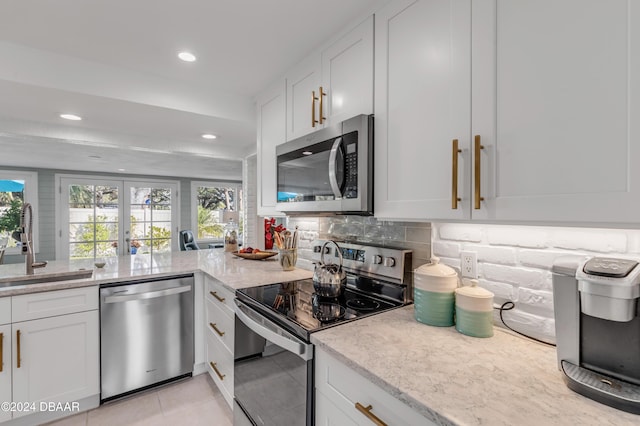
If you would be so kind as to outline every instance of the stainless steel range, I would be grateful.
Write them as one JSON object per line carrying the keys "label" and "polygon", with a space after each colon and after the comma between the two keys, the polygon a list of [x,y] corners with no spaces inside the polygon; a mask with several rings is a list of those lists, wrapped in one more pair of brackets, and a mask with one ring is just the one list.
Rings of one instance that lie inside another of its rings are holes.
{"label": "stainless steel range", "polygon": [[[313,346],[310,342],[311,333],[399,307],[411,302],[413,294],[411,271],[412,251],[347,243],[339,243],[347,276],[347,287],[337,298],[319,297],[314,291],[312,279],[279,283],[236,291],[236,323],[240,322],[247,327],[236,327],[235,339],[236,357],[234,371],[235,405],[234,410],[234,425],[314,425],[313,382]],[[325,247],[325,261],[338,259],[338,247]],[[314,246],[314,260],[319,261],[323,241],[315,241]],[[259,348],[247,354],[247,344]]]}

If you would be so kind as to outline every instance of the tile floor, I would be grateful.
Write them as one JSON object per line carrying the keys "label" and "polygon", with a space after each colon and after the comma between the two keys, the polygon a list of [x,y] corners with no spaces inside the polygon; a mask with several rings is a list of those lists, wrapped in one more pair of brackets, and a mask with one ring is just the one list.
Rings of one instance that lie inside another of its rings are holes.
{"label": "tile floor", "polygon": [[231,426],[233,422],[232,412],[225,400],[208,374],[201,374],[193,378],[158,388],[149,390],[127,398],[102,405],[96,409],[47,424],[47,426],[127,426],[131,425],[160,426],[196,426],[200,425]]}

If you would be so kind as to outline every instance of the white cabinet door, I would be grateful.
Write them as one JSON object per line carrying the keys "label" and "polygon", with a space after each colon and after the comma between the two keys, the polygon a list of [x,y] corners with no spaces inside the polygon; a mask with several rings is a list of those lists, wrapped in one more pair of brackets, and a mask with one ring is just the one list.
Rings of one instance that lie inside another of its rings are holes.
{"label": "white cabinet door", "polygon": [[320,396],[320,405],[316,410],[316,421],[320,424],[333,424],[340,425],[353,423],[364,426],[375,424],[378,420],[390,425],[411,425],[436,426],[433,422],[422,415],[358,373],[320,348],[316,346],[315,371],[315,379],[316,397]]}
{"label": "white cabinet door", "polygon": [[276,146],[286,141],[286,112],[285,85],[284,80],[262,95],[257,101],[257,184],[258,216],[268,216],[281,215],[283,213],[275,210],[277,198],[276,165]]}
{"label": "white cabinet door", "polygon": [[[318,110],[320,99],[319,88],[321,84],[321,70],[320,57],[317,53],[310,56],[300,63],[286,75],[286,91],[287,95],[286,110],[287,111],[286,122],[287,127],[286,134],[286,139],[291,140],[309,133],[319,128],[323,125],[318,114]],[[326,102],[326,96],[323,102]]]}
{"label": "white cabinet door", "polygon": [[480,154],[482,195],[485,199],[479,210],[473,210],[473,219],[581,222],[639,222],[640,197],[640,75],[640,9],[625,0],[532,0],[518,1],[474,0],[473,5],[473,92],[472,135],[479,135],[484,149]]}
{"label": "white cabinet door", "polygon": [[373,29],[374,18],[370,17],[336,42],[323,51],[321,56],[322,68],[322,85],[327,94],[323,106],[328,126],[360,114],[373,114]]}
{"label": "white cabinet door", "polygon": [[358,423],[351,418],[339,408],[326,396],[321,392],[316,389],[315,398],[315,417],[316,425],[321,426],[358,426]]}
{"label": "white cabinet door", "polygon": [[[0,328],[0,402],[12,402],[12,340],[11,325],[2,325]],[[6,421],[11,419],[11,412],[2,410],[0,410],[0,422]]]}
{"label": "white cabinet door", "polygon": [[[375,201],[374,212],[376,217],[403,219],[465,219],[470,217],[470,156],[471,58],[470,54],[471,10],[470,0],[407,0],[393,2],[375,14]],[[459,201],[456,209],[452,209],[454,175],[453,164],[453,142],[456,138],[462,152],[456,155],[458,161],[457,186]]]}
{"label": "white cabinet door", "polygon": [[[99,317],[98,310],[16,323],[12,324],[12,333],[14,337],[13,388],[13,400],[39,403],[40,401],[73,402],[99,393]],[[20,336],[20,344],[18,344],[18,331]],[[14,417],[21,416],[17,412]]]}

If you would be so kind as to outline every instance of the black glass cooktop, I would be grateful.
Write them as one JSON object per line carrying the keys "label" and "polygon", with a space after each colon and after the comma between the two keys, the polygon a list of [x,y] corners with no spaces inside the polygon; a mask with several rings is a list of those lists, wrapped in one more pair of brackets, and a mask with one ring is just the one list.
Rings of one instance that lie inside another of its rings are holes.
{"label": "black glass cooktop", "polygon": [[364,293],[356,289],[347,287],[338,298],[329,298],[321,297],[315,294],[312,279],[302,280],[237,290],[237,297],[279,322],[284,320],[292,325],[296,330],[300,328],[307,332],[307,338],[309,333],[341,323],[384,311],[401,306],[403,302],[385,299]]}

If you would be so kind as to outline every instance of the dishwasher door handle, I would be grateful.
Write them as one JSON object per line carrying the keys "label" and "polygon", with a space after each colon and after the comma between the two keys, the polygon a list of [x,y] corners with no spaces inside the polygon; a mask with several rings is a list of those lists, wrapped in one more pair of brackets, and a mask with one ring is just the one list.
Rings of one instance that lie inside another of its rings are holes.
{"label": "dishwasher door handle", "polygon": [[104,303],[115,303],[155,298],[173,295],[191,291],[191,285],[184,286],[155,291],[125,295],[109,296],[105,297]]}
{"label": "dishwasher door handle", "polygon": [[[246,307],[236,299],[235,311],[237,318],[250,329],[260,336],[307,361],[313,358],[313,351],[309,349],[306,345],[301,342],[296,341],[272,330],[250,318],[250,317],[245,311]],[[266,318],[261,319],[267,323],[271,323],[275,328],[281,329]],[[282,330],[283,333],[287,333],[286,331]]]}

